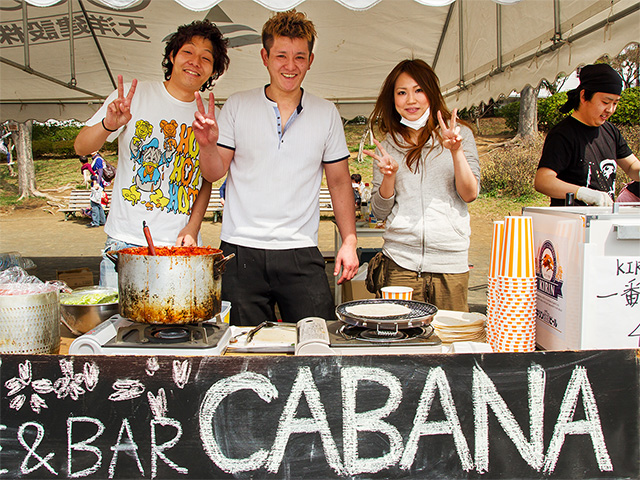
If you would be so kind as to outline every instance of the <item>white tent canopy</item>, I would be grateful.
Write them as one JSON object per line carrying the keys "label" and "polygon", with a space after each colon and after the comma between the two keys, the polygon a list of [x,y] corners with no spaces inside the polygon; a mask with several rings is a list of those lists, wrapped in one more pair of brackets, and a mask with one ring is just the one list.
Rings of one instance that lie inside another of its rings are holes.
{"label": "white tent canopy", "polygon": [[156,0],[5,0],[0,0],[0,120],[87,119],[114,88],[118,73],[127,80],[163,79],[161,67],[165,38],[181,24],[208,17],[230,40],[231,69],[220,78],[213,91],[221,103],[233,92],[268,83],[268,75],[259,57],[261,28],[272,12],[295,8],[308,14],[318,29],[316,59],[303,85],[307,90],[335,102],[344,118],[351,118],[359,114],[368,115],[384,78],[398,61],[411,57],[424,59],[435,68],[450,107],[463,108],[521,90],[526,84],[537,86],[542,79],[554,80],[560,73],[568,74],[581,64],[591,63],[605,53],[616,56],[626,45],[640,40],[640,1],[632,0]]}

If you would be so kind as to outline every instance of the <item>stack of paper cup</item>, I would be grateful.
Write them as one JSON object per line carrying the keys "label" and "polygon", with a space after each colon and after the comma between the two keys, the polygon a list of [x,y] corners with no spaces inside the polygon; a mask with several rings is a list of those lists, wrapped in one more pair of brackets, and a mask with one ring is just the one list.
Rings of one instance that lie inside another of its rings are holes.
{"label": "stack of paper cup", "polygon": [[531,217],[513,217],[505,217],[505,222],[494,222],[494,227],[488,284],[487,319],[487,339],[494,351],[509,352],[527,352],[535,350],[536,284],[534,262],[533,231]]}
{"label": "stack of paper cup", "polygon": [[486,329],[487,341],[491,342],[493,336],[495,316],[495,309],[498,303],[496,286],[500,264],[501,245],[504,231],[504,221],[494,221],[493,230],[490,261],[488,279],[487,302],[487,322]]}

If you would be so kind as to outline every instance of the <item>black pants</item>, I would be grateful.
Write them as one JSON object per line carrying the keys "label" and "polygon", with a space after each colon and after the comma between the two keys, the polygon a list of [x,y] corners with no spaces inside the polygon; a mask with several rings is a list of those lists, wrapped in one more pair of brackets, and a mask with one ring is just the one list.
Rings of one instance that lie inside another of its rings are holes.
{"label": "black pants", "polygon": [[222,278],[222,299],[231,302],[230,324],[242,326],[257,325],[264,321],[276,321],[275,305],[277,305],[283,321],[294,323],[303,318],[315,316],[330,320],[335,320],[335,309],[326,274],[324,258],[317,247],[312,247],[282,250],[268,250],[245,247],[229,244],[223,241],[220,246],[225,256],[234,253],[235,257],[228,262]]}

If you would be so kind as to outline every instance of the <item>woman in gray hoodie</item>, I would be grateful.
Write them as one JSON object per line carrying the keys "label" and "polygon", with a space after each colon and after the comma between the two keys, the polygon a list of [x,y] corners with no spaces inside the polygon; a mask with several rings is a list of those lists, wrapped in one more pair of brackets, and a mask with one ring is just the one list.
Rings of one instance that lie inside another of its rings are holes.
{"label": "woman in gray hoodie", "polygon": [[381,275],[376,290],[384,286],[408,286],[414,288],[413,299],[434,304],[440,309],[468,311],[467,297],[469,273],[468,258],[470,222],[467,204],[475,200],[479,192],[480,171],[477,150],[471,129],[456,118],[456,110],[449,111],[442,96],[437,75],[423,60],[402,60],[391,72],[385,80],[370,120],[386,138],[381,142],[374,140],[377,147],[376,152],[364,151],[376,160],[373,169],[373,192],[371,203],[373,213],[379,221],[386,221],[383,250],[378,260]]}

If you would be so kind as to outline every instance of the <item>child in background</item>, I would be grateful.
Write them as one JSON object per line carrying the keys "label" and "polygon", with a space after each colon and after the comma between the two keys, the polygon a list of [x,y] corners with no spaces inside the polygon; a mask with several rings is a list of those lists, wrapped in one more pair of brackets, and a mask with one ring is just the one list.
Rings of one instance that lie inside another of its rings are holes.
{"label": "child in background", "polygon": [[90,187],[91,181],[92,176],[95,176],[95,173],[87,156],[79,156],[79,160],[81,164],[81,174],[83,175],[85,187]]}
{"label": "child in background", "polygon": [[89,228],[98,227],[106,223],[106,218],[104,210],[102,206],[102,200],[104,191],[96,175],[91,175],[91,183],[92,181],[90,198],[91,206],[91,215],[92,221],[88,226]]}
{"label": "child in background", "polygon": [[360,208],[362,195],[364,189],[364,185],[361,180],[361,174],[352,174],[351,176],[352,186],[354,193],[356,208]]}

